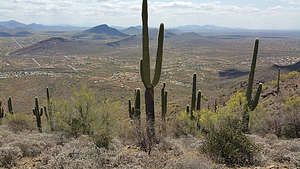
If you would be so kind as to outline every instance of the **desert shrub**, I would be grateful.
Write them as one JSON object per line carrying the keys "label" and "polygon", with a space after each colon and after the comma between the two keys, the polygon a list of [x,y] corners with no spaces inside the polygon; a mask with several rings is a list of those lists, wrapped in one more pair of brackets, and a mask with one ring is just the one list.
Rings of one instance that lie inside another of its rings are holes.
{"label": "desert shrub", "polygon": [[299,75],[300,73],[296,71],[292,71],[292,72],[287,73],[289,74],[282,74],[280,77],[281,80],[283,81],[288,79],[292,79],[298,77],[299,77]]}
{"label": "desert shrub", "polygon": [[232,118],[226,118],[224,119],[219,119],[218,126],[216,125],[210,128],[202,147],[203,152],[207,153],[211,158],[218,162],[224,163],[231,166],[240,165],[238,166],[250,165],[254,163],[254,156],[258,151],[258,147],[247,138],[247,136],[242,133],[241,126],[241,120]]}
{"label": "desert shrub", "polygon": [[[192,120],[190,116],[190,113],[185,112],[187,111],[183,111],[177,115],[175,121],[174,119],[173,128],[173,132],[176,138],[177,137],[184,135],[185,136],[190,134],[193,135],[197,135],[198,131],[197,130],[197,122],[196,120]],[[194,112],[194,116],[196,113],[197,112]]]}
{"label": "desert shrub", "polygon": [[[237,165],[250,165],[254,163],[254,154],[258,151],[258,147],[248,139],[246,135],[242,131],[242,114],[246,101],[244,93],[240,92],[236,92],[230,99],[225,105],[227,106],[219,107],[217,112],[215,113],[208,110],[202,110],[200,113],[199,123],[201,128],[205,135],[205,140],[203,145],[201,149],[216,161],[227,164],[232,166]],[[254,116],[251,111],[250,117],[254,118],[258,115]]]}
{"label": "desert shrub", "polygon": [[56,130],[60,130],[66,133],[71,136],[77,137],[83,134],[91,136],[94,140],[96,145],[100,147],[107,147],[110,141],[115,134],[116,130],[117,116],[118,118],[117,112],[119,108],[119,104],[116,102],[111,102],[108,100],[101,101],[97,101],[95,93],[92,89],[88,89],[84,84],[79,91],[74,91],[73,95],[70,100],[55,101],[54,125]]}
{"label": "desert shrub", "polygon": [[3,120],[3,123],[7,125],[12,131],[17,132],[22,131],[27,129],[28,130],[32,130],[34,127],[34,123],[32,119],[33,118],[29,115],[21,113],[17,113],[11,114],[8,113]]}
{"label": "desert shrub", "polygon": [[274,121],[274,117],[269,113],[266,111],[265,106],[263,103],[259,103],[254,111],[250,112],[250,118],[249,123],[250,131],[255,133],[262,134],[266,134],[272,132],[272,121]]}
{"label": "desert shrub", "polygon": [[282,105],[283,108],[281,113],[283,121],[282,124],[283,125],[282,129],[283,135],[289,138],[300,138],[300,98],[299,96],[297,97],[290,97],[286,98],[286,100]]}

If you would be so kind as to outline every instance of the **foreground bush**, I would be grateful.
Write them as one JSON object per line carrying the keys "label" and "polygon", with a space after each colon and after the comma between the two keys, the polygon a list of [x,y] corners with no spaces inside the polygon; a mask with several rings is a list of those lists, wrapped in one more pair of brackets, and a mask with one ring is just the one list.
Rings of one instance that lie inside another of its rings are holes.
{"label": "foreground bush", "polygon": [[11,114],[7,113],[5,118],[3,119],[3,123],[7,125],[12,131],[17,132],[24,130],[32,130],[34,128],[33,124],[34,124],[31,116],[26,114],[21,113],[17,113]]}
{"label": "foreground bush", "polygon": [[108,147],[109,143],[113,137],[116,133],[117,115],[116,113],[119,107],[119,103],[112,103],[108,100],[97,102],[96,96],[93,90],[89,89],[83,85],[80,91],[75,91],[73,95],[69,101],[57,101],[55,104],[55,113],[54,117],[55,129],[63,131],[72,136],[77,137],[83,134],[91,136],[94,140],[97,146],[102,147]]}
{"label": "foreground bush", "polygon": [[228,119],[222,121],[218,127],[214,127],[210,128],[209,132],[206,136],[206,139],[201,149],[206,153],[213,159],[218,162],[224,163],[231,166],[236,166],[236,165],[240,166],[251,165],[254,163],[254,156],[258,151],[258,147],[247,138],[247,136],[242,133],[241,122],[240,120],[232,119],[228,118]]}
{"label": "foreground bush", "polygon": [[283,112],[285,112],[286,113],[281,113],[283,117],[281,118],[283,119],[282,126],[282,135],[289,138],[300,138],[300,97],[290,97],[285,99],[287,100],[282,104],[283,108]]}

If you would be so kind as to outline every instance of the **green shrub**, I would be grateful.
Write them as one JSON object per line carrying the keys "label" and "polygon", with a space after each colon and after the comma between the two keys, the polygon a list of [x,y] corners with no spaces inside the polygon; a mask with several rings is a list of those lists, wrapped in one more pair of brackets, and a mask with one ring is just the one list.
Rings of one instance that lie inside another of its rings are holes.
{"label": "green shrub", "polygon": [[[205,131],[204,133],[206,138],[202,147],[203,152],[207,153],[211,157],[218,162],[224,163],[231,166],[239,165],[243,166],[246,165],[250,165],[254,163],[254,154],[258,151],[258,147],[248,139],[246,135],[243,134],[242,129],[242,112],[246,103],[245,93],[240,92],[236,92],[230,99],[226,104],[226,106],[218,107],[217,112],[215,113],[209,110],[202,110],[198,115],[201,131]],[[250,117],[255,118],[259,115],[250,113]]]}
{"label": "green shrub", "polygon": [[281,113],[283,117],[282,116],[283,123],[282,121],[283,129],[283,135],[289,138],[300,138],[300,96],[296,97],[290,97],[286,98],[286,100],[282,105],[283,108]]}
{"label": "green shrub", "polygon": [[73,95],[70,100],[57,101],[55,102],[54,125],[56,130],[60,130],[65,132],[71,136],[77,137],[82,134],[90,135],[94,140],[97,146],[103,147],[107,147],[112,139],[116,132],[116,126],[118,115],[119,104],[116,102],[113,103],[108,100],[105,100],[101,102],[97,102],[95,93],[92,89],[88,89],[86,86],[82,86],[79,92],[75,91]]}
{"label": "green shrub", "polygon": [[12,131],[17,132],[24,130],[32,130],[34,127],[32,117],[29,117],[31,116],[26,114],[20,113],[18,113],[10,114],[8,112],[3,120],[3,123],[7,125]]}
{"label": "green shrub", "polygon": [[[198,131],[197,130],[197,121],[193,120],[191,120],[190,113],[185,112],[187,111],[183,111],[177,115],[173,125],[174,135],[177,137],[184,135],[186,135],[185,136],[190,134],[193,135],[197,135]],[[196,113],[197,112],[194,112],[194,116]]]}
{"label": "green shrub", "polygon": [[282,74],[280,77],[281,80],[283,81],[289,79],[293,79],[297,77],[299,77],[299,75],[300,73],[296,71],[292,71],[292,72],[287,73],[289,74]]}
{"label": "green shrub", "polygon": [[241,126],[241,120],[235,119],[226,118],[219,121],[219,126],[215,126],[210,128],[209,132],[206,136],[206,138],[202,147],[203,152],[207,153],[211,158],[218,162],[226,164],[230,166],[234,166],[239,165],[239,166],[252,165],[254,162],[254,156],[258,151],[258,147],[247,138],[247,136],[242,133]]}

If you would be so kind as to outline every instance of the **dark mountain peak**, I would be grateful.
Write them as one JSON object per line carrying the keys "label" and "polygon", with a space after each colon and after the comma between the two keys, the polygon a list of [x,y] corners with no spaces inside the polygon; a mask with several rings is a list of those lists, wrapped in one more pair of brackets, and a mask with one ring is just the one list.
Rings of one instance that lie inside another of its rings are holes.
{"label": "dark mountain peak", "polygon": [[87,30],[82,33],[91,33],[111,36],[120,37],[124,37],[129,35],[126,34],[121,32],[114,28],[110,27],[106,24],[102,24]]}

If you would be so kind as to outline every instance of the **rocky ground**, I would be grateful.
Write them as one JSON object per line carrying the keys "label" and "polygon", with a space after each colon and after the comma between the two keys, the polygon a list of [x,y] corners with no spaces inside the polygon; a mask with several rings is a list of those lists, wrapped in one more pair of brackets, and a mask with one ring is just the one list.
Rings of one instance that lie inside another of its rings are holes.
{"label": "rocky ground", "polygon": [[[159,169],[163,168],[168,169],[183,169],[181,168],[194,169],[227,168],[224,164],[216,164],[204,155],[200,153],[200,147],[202,143],[202,139],[193,137],[175,138],[166,138],[156,145],[150,156],[133,145],[125,145],[118,139],[114,139],[109,149],[99,148],[92,142],[88,136],[81,136],[76,139],[72,138],[68,139],[59,133],[50,134],[45,132],[41,134],[35,131],[25,131],[18,133],[13,132],[4,125],[0,125],[0,166],[6,168],[16,168],[20,169],[24,168],[59,169],[74,169],[101,168],[140,169],[144,168]],[[256,156],[257,164],[248,168],[300,168],[300,139],[283,140],[279,139],[274,135],[267,135],[264,137],[253,135],[248,136],[260,146],[261,152]]]}

